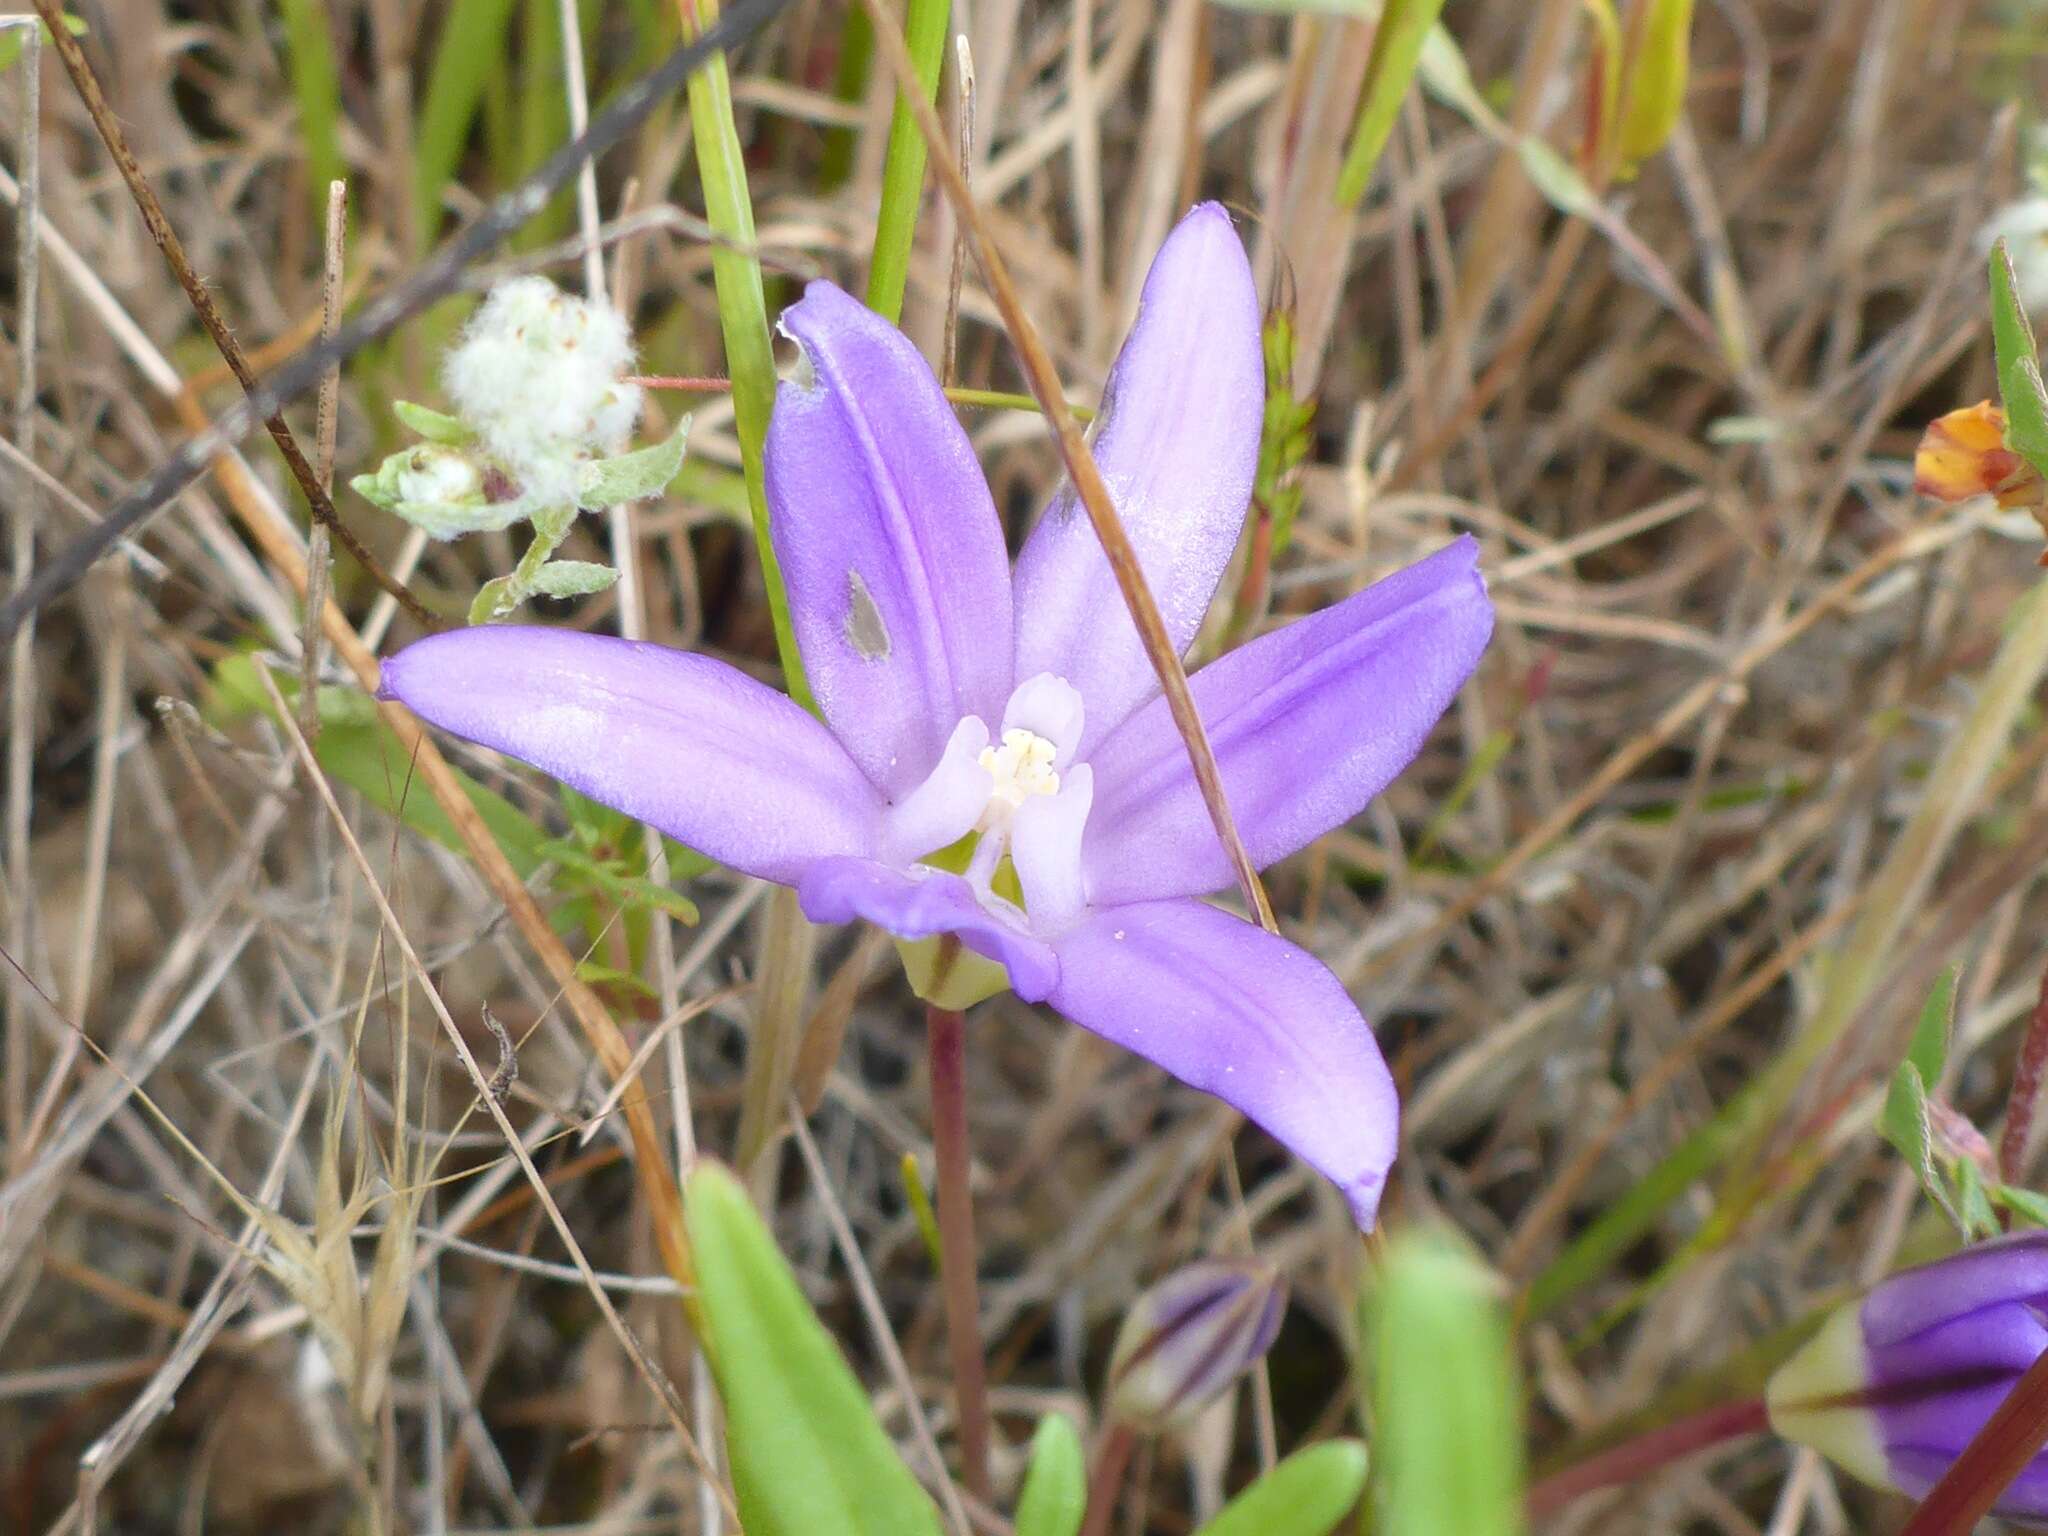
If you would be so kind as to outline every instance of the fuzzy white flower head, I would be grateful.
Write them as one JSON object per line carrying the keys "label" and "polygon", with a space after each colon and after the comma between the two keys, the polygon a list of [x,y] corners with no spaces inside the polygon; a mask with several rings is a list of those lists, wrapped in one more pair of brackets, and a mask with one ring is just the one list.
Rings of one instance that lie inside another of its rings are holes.
{"label": "fuzzy white flower head", "polygon": [[395,481],[396,495],[401,501],[438,504],[485,500],[485,486],[482,473],[468,456],[457,451],[432,445],[423,445],[405,455]]}
{"label": "fuzzy white flower head", "polygon": [[641,405],[639,387],[620,382],[634,357],[627,322],[618,311],[565,294],[546,278],[529,275],[494,287],[444,362],[444,382],[459,415],[478,431],[490,449],[529,478],[557,479],[562,464],[584,455],[617,453],[630,435]]}
{"label": "fuzzy white flower head", "polygon": [[2048,306],[2048,196],[2038,195],[2022,198],[1999,209],[1987,222],[1978,235],[1981,248],[1986,253],[1998,239],[2005,239],[2017,282],[2017,294],[2023,307],[2032,312]]}

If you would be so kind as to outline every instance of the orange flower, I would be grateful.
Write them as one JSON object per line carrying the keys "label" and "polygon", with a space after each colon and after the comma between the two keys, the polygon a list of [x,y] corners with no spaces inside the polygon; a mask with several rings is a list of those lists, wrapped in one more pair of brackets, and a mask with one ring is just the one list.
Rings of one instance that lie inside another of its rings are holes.
{"label": "orange flower", "polygon": [[1915,488],[1924,495],[1949,503],[1984,494],[1995,495],[2003,507],[2040,505],[2043,486],[2039,476],[2005,445],[2005,412],[1986,401],[1942,415],[1927,428],[1915,456]]}

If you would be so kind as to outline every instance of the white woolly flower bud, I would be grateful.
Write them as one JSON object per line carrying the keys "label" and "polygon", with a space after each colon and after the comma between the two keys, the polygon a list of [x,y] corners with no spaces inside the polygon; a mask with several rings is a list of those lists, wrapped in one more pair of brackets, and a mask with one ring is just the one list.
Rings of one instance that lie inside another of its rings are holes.
{"label": "white woolly flower bud", "polygon": [[484,477],[469,455],[428,444],[399,456],[394,489],[398,499],[405,502],[439,504],[480,503],[486,499]]}
{"label": "white woolly flower bud", "polygon": [[474,426],[493,451],[519,470],[584,454],[617,453],[630,434],[640,407],[639,387],[620,382],[634,356],[627,324],[620,312],[567,295],[543,277],[514,278],[494,288],[445,359],[444,382],[460,418]]}

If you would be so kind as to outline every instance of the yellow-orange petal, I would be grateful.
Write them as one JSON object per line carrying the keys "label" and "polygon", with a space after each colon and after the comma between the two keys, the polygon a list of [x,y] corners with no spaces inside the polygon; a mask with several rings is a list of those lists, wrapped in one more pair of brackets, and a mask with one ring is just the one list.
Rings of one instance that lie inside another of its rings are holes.
{"label": "yellow-orange petal", "polygon": [[2004,445],[2005,412],[1988,401],[1944,414],[1927,427],[1915,456],[1915,489],[1923,494],[1949,503],[1984,494],[1999,494],[2001,500],[2019,490],[2018,481],[2034,478],[2019,457]]}

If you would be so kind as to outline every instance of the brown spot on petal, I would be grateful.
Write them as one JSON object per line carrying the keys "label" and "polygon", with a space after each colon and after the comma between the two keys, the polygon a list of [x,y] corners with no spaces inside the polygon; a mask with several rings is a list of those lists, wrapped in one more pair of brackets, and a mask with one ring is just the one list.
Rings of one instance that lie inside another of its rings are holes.
{"label": "brown spot on petal", "polygon": [[844,628],[848,642],[863,659],[871,661],[885,660],[891,652],[891,641],[881,614],[858,571],[849,570],[849,606]]}

